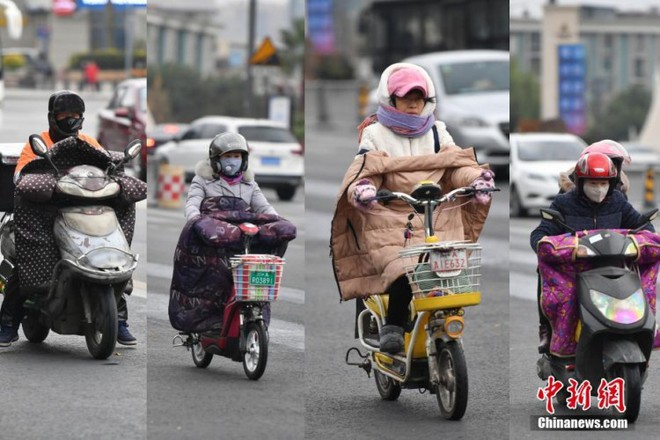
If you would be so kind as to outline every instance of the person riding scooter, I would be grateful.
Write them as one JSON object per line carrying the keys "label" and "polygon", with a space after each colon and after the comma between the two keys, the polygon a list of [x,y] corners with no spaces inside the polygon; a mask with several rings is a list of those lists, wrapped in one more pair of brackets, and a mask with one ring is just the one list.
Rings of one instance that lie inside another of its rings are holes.
{"label": "person riding scooter", "polygon": [[[215,137],[210,144],[208,157],[197,164],[196,173],[189,190],[185,208],[187,222],[182,231],[174,257],[174,272],[171,285],[169,313],[171,325],[182,332],[200,332],[218,330],[222,324],[222,307],[233,285],[229,259],[236,254],[244,252],[244,237],[239,224],[246,222],[253,223],[259,227],[259,232],[251,240],[251,253],[257,253],[283,255],[289,241],[296,237],[296,228],[292,223],[278,216],[276,211],[268,202],[254,179],[254,173],[248,168],[249,154],[247,142],[242,135],[234,133],[223,133]],[[264,310],[264,316],[268,321],[269,305]]]}
{"label": "person riding scooter", "polygon": [[[29,230],[17,231],[18,273],[7,286],[6,293],[0,312],[0,347],[5,347],[18,340],[18,329],[23,315],[23,303],[25,299],[25,292],[41,287],[48,282],[50,275],[48,268],[53,266],[45,261],[53,262],[57,260],[55,245],[47,246],[36,237],[43,234],[49,235],[51,230],[45,230],[35,224],[28,223]],[[80,132],[84,120],[85,104],[81,97],[75,92],[64,90],[51,94],[48,104],[48,119],[49,129],[40,134],[49,149],[55,144],[69,137],[75,137],[98,149],[104,150],[97,140]],[[136,345],[136,339],[129,331],[127,322],[128,314],[126,300],[123,294],[118,301],[118,333],[117,342],[126,345]],[[37,158],[28,142],[23,149],[17,163],[14,175],[14,182],[18,184],[22,176],[22,170],[28,164]],[[127,219],[131,230],[125,230],[130,241],[134,225],[134,208],[125,214],[133,220]],[[19,249],[29,242],[30,251]],[[130,281],[125,292],[130,294],[132,287]],[[18,199],[14,202],[18,207],[22,200]],[[42,240],[53,241],[52,237]],[[35,208],[35,215],[40,215]]]}
{"label": "person riding scooter", "polygon": [[[641,223],[642,217],[626,199],[622,192],[615,189],[618,171],[612,160],[605,154],[596,152],[584,154],[577,162],[575,168],[575,188],[563,194],[559,194],[551,204],[550,209],[560,212],[566,220],[566,225],[574,230],[615,229],[634,229]],[[569,232],[556,223],[543,219],[537,228],[532,231],[530,238],[530,243],[533,250],[537,253],[539,241],[547,236],[553,236]],[[542,312],[539,305],[540,326],[539,331],[539,352],[544,353],[548,352],[550,341],[550,326]],[[654,227],[650,224],[644,228],[654,232]],[[540,287],[536,296],[540,303]]]}
{"label": "person riding scooter", "polygon": [[[585,148],[579,157],[589,153],[603,153],[611,159],[615,166],[617,171],[617,175],[615,185],[615,189],[619,190],[626,196],[630,187],[629,180],[623,170],[623,165],[630,165],[631,159],[627,151],[622,145],[615,141],[605,139],[594,143]],[[569,191],[575,187],[575,166],[570,169],[559,173],[559,180],[560,194]]]}
{"label": "person riding scooter", "polygon": [[[390,157],[398,158],[437,154],[446,156],[448,151],[458,149],[443,122],[435,119],[435,87],[427,72],[417,65],[406,63],[397,63],[390,66],[382,73],[378,89],[379,108],[376,114],[366,119],[359,127],[359,154],[372,155],[379,152]],[[390,295],[386,325],[381,329],[380,344],[382,352],[397,353],[404,348],[404,327],[408,314],[408,306],[412,298],[412,291],[401,267],[382,276],[387,279],[386,285],[374,289],[368,288],[361,292],[360,296],[388,291]],[[480,168],[473,159],[467,166],[461,166],[445,175],[445,179],[451,174],[451,182],[445,181],[445,187],[455,188],[470,185],[480,188],[494,188],[494,172]],[[348,199],[353,206],[364,211],[372,209],[377,202],[373,199],[381,185],[381,176],[366,176],[355,181],[349,186]],[[474,197],[478,204],[489,205],[491,194],[479,193]],[[393,187],[390,183],[387,190],[409,192],[413,186]],[[387,261],[396,260],[396,252],[387,256]],[[403,220],[399,230],[403,230],[406,224]],[[457,165],[446,163],[453,168]]]}

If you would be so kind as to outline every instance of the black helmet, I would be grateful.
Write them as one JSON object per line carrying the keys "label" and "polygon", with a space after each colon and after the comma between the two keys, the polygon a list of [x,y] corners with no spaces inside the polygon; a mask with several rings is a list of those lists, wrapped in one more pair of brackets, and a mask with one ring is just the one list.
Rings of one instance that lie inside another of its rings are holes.
{"label": "black helmet", "polygon": [[55,93],[50,96],[48,104],[48,122],[51,136],[58,140],[71,136],[76,136],[81,128],[84,118],[77,119],[75,118],[69,118],[59,121],[56,120],[56,115],[65,112],[78,113],[82,116],[85,110],[85,105],[83,99],[76,93],[68,90],[64,90]]}
{"label": "black helmet", "polygon": [[217,164],[219,157],[228,152],[240,152],[242,156],[242,162],[240,172],[244,172],[248,166],[249,151],[246,139],[241,134],[227,132],[218,135],[213,139],[209,147],[209,155],[210,163],[214,173],[219,174],[220,170],[218,168]]}

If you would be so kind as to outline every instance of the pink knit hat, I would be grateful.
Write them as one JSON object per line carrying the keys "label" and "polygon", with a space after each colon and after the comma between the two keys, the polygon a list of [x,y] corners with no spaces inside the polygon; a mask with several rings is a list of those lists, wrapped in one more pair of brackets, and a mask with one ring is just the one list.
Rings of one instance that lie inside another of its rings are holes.
{"label": "pink knit hat", "polygon": [[423,74],[417,70],[412,68],[402,68],[392,73],[388,79],[388,91],[390,95],[394,95],[398,97],[402,97],[412,90],[417,89],[421,91],[424,98],[427,98],[428,93],[426,80]]}

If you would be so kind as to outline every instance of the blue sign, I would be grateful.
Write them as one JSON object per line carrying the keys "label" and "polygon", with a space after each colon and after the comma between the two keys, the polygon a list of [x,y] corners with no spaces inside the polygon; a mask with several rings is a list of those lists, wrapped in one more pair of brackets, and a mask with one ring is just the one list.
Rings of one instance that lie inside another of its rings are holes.
{"label": "blue sign", "polygon": [[143,8],[147,6],[147,0],[80,0],[76,0],[78,8],[102,9],[106,7],[109,1],[112,5],[114,7],[118,9],[127,8]]}
{"label": "blue sign", "polygon": [[585,68],[585,52],[583,44],[566,44],[558,46],[558,73],[559,71],[558,98],[559,116],[565,123],[569,131],[577,135],[582,135],[586,130],[585,80],[586,73]]}

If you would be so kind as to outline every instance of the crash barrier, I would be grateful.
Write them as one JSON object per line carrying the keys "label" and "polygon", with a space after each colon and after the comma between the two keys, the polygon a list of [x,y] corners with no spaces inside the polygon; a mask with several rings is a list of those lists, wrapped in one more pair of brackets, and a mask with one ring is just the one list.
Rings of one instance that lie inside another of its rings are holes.
{"label": "crash barrier", "polygon": [[654,179],[655,171],[652,165],[646,170],[646,176],[644,180],[644,196],[643,209],[648,210],[653,209],[657,207],[654,194]]}
{"label": "crash barrier", "polygon": [[164,164],[159,166],[158,179],[158,184],[156,197],[158,206],[164,208],[181,208],[182,200],[185,188],[185,177],[184,168],[180,166],[175,166]]}

